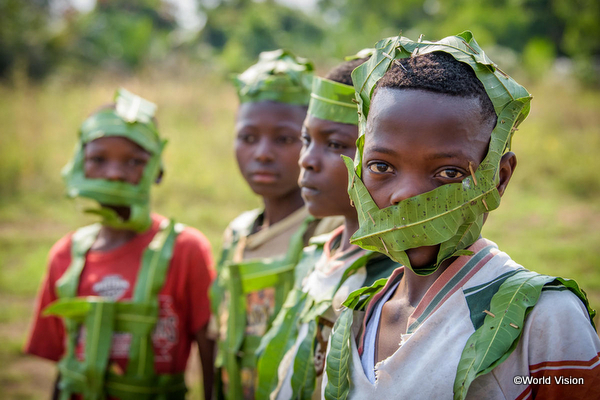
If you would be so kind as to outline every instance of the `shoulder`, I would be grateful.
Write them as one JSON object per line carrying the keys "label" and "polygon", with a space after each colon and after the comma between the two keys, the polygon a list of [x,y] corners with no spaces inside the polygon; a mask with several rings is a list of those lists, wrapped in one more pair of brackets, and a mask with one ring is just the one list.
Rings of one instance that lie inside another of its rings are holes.
{"label": "shoulder", "polygon": [[261,208],[248,211],[244,212],[237,217],[229,224],[228,228],[234,231],[242,231],[250,229],[253,224],[262,212]]}
{"label": "shoulder", "polygon": [[597,356],[600,351],[600,340],[592,324],[586,307],[579,297],[563,286],[550,287],[543,290],[537,303],[526,318],[522,334],[521,346],[523,352],[527,353],[530,365],[542,363],[547,361],[570,360],[579,360],[588,361]]}
{"label": "shoulder", "polygon": [[330,233],[339,227],[343,225],[345,221],[343,216],[336,216],[332,217],[327,217],[317,220],[315,229],[312,237],[319,236],[325,234]]}
{"label": "shoulder", "polygon": [[210,251],[210,244],[208,240],[204,234],[197,229],[187,226],[183,226],[183,228],[177,237],[176,242],[176,247],[197,247],[206,250]]}
{"label": "shoulder", "polygon": [[53,260],[70,259],[71,255],[71,250],[72,236],[74,232],[70,232],[57,241],[52,247],[49,253],[48,259],[51,263]]}
{"label": "shoulder", "polygon": [[528,317],[528,323],[535,327],[539,325],[539,329],[544,329],[544,326],[548,327],[548,323],[555,320],[559,325],[566,324],[566,328],[570,330],[574,326],[567,324],[575,323],[588,325],[592,328],[586,307],[582,301],[573,293],[568,289],[563,286],[545,287],[542,292],[538,301],[531,312]]}

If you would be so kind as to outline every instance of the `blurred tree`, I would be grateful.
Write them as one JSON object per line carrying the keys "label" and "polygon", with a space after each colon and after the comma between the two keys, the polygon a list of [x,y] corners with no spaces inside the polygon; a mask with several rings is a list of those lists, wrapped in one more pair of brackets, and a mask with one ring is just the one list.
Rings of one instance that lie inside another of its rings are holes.
{"label": "blurred tree", "polygon": [[94,11],[74,19],[66,30],[70,40],[69,51],[74,58],[89,65],[101,66],[109,64],[115,64],[120,67],[133,68],[139,67],[147,61],[156,60],[165,56],[170,51],[169,33],[176,28],[176,23],[168,4],[159,0],[138,0],[134,2],[123,0],[98,0]]}
{"label": "blurred tree", "polygon": [[207,6],[206,2],[200,2],[200,6],[207,16],[207,22],[199,37],[199,41],[210,45],[221,55],[225,66],[228,70],[238,71],[253,62],[261,51],[272,50],[278,48],[287,48],[302,56],[314,58],[314,53],[322,41],[325,35],[325,29],[304,13],[279,4],[272,0],[267,0],[260,3],[249,0],[222,1],[215,5]]}
{"label": "blurred tree", "polygon": [[23,69],[30,77],[41,78],[48,72],[55,61],[52,37],[50,26],[49,0],[31,0],[27,1],[15,0],[0,0],[0,77],[6,77],[14,67]]}
{"label": "blurred tree", "polygon": [[526,63],[532,73],[537,73],[540,65],[548,68],[555,56],[568,56],[590,69],[600,56],[600,2],[595,0],[482,0],[475,2],[468,0],[416,0],[365,2],[358,0],[318,0],[319,9],[326,15],[333,15],[332,31],[340,40],[352,38],[359,40],[365,37],[372,37],[374,42],[383,37],[397,34],[401,29],[405,36],[417,37],[421,34],[432,40],[467,30],[473,30],[478,41],[484,46],[498,45],[512,49],[520,54],[527,52]]}
{"label": "blurred tree", "polygon": [[475,2],[467,0],[382,0],[375,2],[356,0],[317,0],[317,9],[309,13],[287,7],[275,0],[194,0],[206,19],[206,24],[194,42],[181,45],[181,38],[174,34],[178,27],[175,18],[174,0],[97,0],[95,8],[90,12],[82,14],[72,7],[73,0],[0,0],[0,77],[7,77],[13,69],[24,71],[31,77],[42,78],[57,65],[84,65],[83,74],[112,65],[122,69],[135,69],[164,59],[176,49],[193,57],[207,59],[214,55],[226,71],[238,71],[253,62],[261,51],[283,47],[326,64],[365,47],[370,47],[380,38],[400,34],[415,38],[424,33],[425,39],[436,39],[468,29],[473,31],[481,45],[517,60],[521,56],[522,65],[534,76],[551,68],[556,56],[569,57],[586,82],[600,82],[598,68],[600,56],[600,2],[596,0],[482,0]]}

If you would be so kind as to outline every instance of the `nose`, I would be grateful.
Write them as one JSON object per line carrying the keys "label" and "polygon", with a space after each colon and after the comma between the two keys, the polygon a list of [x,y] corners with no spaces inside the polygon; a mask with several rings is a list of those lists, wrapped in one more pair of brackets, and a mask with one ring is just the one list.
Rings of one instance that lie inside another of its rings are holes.
{"label": "nose", "polygon": [[127,181],[127,171],[125,167],[119,162],[111,162],[106,165],[104,175],[105,179],[112,181]]}
{"label": "nose", "polygon": [[316,153],[317,151],[312,141],[308,146],[303,146],[300,155],[299,162],[299,166],[303,169],[318,172],[320,171],[320,159]]}
{"label": "nose", "polygon": [[389,200],[391,205],[396,205],[402,201],[429,191],[434,188],[425,179],[414,176],[404,175],[394,183],[394,186],[390,194]]}
{"label": "nose", "polygon": [[274,155],[271,141],[267,138],[262,137],[259,141],[255,149],[254,155],[255,159],[261,162],[268,162],[274,160]]}

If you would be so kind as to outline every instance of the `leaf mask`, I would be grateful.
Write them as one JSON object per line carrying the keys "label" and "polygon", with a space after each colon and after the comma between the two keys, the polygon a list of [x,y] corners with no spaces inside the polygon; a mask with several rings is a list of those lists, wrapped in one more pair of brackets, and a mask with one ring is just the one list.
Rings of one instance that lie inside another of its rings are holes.
{"label": "leaf mask", "polygon": [[[381,40],[377,43],[375,52],[369,60],[354,70],[352,74],[359,110],[359,138],[357,142],[357,154],[354,163],[349,158],[343,157],[349,171],[349,193],[358,213],[360,228],[349,241],[366,249],[378,251],[386,254],[396,261],[412,269],[405,250],[425,246],[440,245],[436,263],[428,268],[421,268],[413,271],[419,275],[428,275],[434,272],[444,260],[460,254],[479,237],[486,212],[496,209],[500,202],[500,196],[496,188],[501,157],[510,147],[512,134],[529,113],[531,96],[524,88],[503,72],[487,57],[469,31],[456,36],[451,36],[436,42],[421,41],[415,42],[400,36]],[[377,83],[398,59],[416,56],[433,52],[445,52],[471,67],[484,87],[493,104],[498,120],[492,134],[487,155],[473,175],[466,178],[460,183],[447,184],[425,193],[404,200],[396,205],[379,210],[361,179],[362,160],[367,120],[373,93]]]}
{"label": "leaf mask", "polygon": [[[64,167],[62,173],[66,186],[67,196],[72,198],[80,196],[92,199],[101,204],[100,208],[86,209],[85,212],[102,216],[102,224],[120,229],[126,229],[142,232],[148,229],[151,223],[150,210],[150,187],[157,177],[161,166],[161,154],[166,142],[160,138],[152,119],[156,109],[156,105],[122,88],[115,93],[115,108],[102,110],[94,114],[84,121],[79,130],[79,138],[73,159]],[[86,178],[84,167],[84,148],[87,143],[101,137],[117,136],[124,137],[136,143],[150,153],[151,157],[138,184],[134,185],[126,182]],[[104,207],[101,205],[129,206],[131,211],[128,219],[124,220],[111,208]]]}
{"label": "leaf mask", "polygon": [[309,103],[314,67],[311,61],[304,58],[294,56],[291,52],[281,49],[272,51],[260,53],[258,62],[236,77],[234,80],[241,103],[267,101],[267,100],[285,103],[305,106]]}

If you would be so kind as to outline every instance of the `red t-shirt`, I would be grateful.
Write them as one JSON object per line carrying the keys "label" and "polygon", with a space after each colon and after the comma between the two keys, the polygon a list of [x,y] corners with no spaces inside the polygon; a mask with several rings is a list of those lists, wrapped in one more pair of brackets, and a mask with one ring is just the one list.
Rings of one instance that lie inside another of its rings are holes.
{"label": "red t-shirt", "polygon": [[[185,370],[191,344],[197,332],[208,323],[210,315],[208,289],[215,275],[210,245],[204,235],[195,229],[186,227],[177,237],[164,286],[159,293],[159,318],[153,334],[155,357],[155,372],[165,374],[179,373]],[[131,300],[143,252],[159,229],[159,224],[165,218],[154,214],[151,230],[137,236],[119,248],[105,252],[89,250],[80,279],[77,296],[101,296],[117,300]],[[65,330],[62,320],[57,317],[43,317],[39,314],[49,304],[57,299],[55,284],[71,263],[71,233],[57,242],[50,251],[48,271],[38,295],[35,318],[31,332],[25,348],[25,352],[55,361],[59,360],[65,352]],[[109,364],[114,362],[125,372],[131,336],[125,333],[114,333]],[[77,356],[83,358],[85,332],[80,332]]]}

